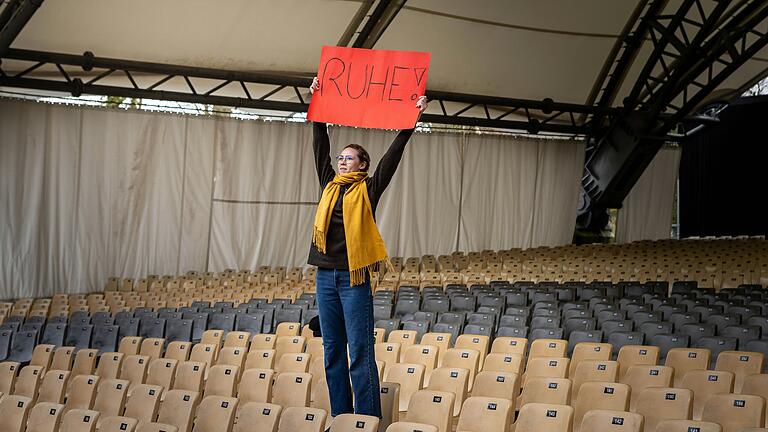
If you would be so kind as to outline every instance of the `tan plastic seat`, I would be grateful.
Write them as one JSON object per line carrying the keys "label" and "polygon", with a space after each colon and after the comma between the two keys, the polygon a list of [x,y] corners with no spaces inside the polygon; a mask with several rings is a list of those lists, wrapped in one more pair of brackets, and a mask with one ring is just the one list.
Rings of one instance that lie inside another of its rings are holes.
{"label": "tan plastic seat", "polygon": [[124,354],[117,352],[106,352],[100,356],[96,370],[96,375],[100,376],[103,379],[118,379],[120,370],[124,358]]}
{"label": "tan plastic seat", "polygon": [[581,362],[586,360],[609,361],[611,357],[613,346],[608,343],[582,342],[575,345],[572,355],[570,357],[571,361],[570,362],[568,376],[571,377],[575,374],[578,366]]}
{"label": "tan plastic seat", "polygon": [[765,400],[759,396],[732,394],[716,394],[709,398],[705,405],[702,416],[702,421],[717,423],[721,425],[724,432],[740,432],[742,429],[750,427],[761,427],[765,425]]}
{"label": "tan plastic seat", "polygon": [[569,359],[564,357],[559,358],[553,357],[534,357],[536,358],[529,359],[525,374],[524,373],[522,387],[524,388],[528,380],[541,377],[548,378],[562,378],[566,377],[569,365]]}
{"label": "tan plastic seat", "polygon": [[251,368],[260,369],[274,369],[276,361],[275,356],[275,349],[252,349],[247,355],[244,367],[246,370]]}
{"label": "tan plastic seat", "polygon": [[581,426],[585,431],[606,432],[643,432],[644,419],[642,415],[623,411],[599,410],[591,410],[586,413],[582,420]]}
{"label": "tan plastic seat", "polygon": [[266,403],[270,401],[272,397],[272,382],[274,375],[274,371],[270,369],[248,369],[243,374],[239,383],[237,395],[240,401],[241,407],[244,407],[247,403],[254,402]]}
{"label": "tan plastic seat", "polygon": [[53,356],[55,349],[55,345],[47,344],[39,344],[35,346],[29,365],[34,366],[41,366],[45,370],[49,370],[52,362]]}
{"label": "tan plastic seat", "polygon": [[142,341],[140,350],[139,355],[146,356],[152,359],[162,358],[163,347],[165,346],[165,338],[147,338]]}
{"label": "tan plastic seat", "polygon": [[51,364],[51,369],[60,370],[64,370],[71,371],[73,367],[73,363],[75,358],[74,347],[64,346],[57,348],[54,352]]}
{"label": "tan plastic seat", "polygon": [[728,371],[734,373],[735,378],[734,383],[734,391],[739,394],[742,389],[744,378],[749,375],[762,373],[765,358],[763,353],[743,351],[723,351],[717,356],[715,369],[721,371]]}
{"label": "tan plastic seat", "polygon": [[399,411],[407,411],[412,394],[423,388],[424,366],[417,364],[397,363],[386,368],[385,375],[385,381],[400,384],[399,395]]}
{"label": "tan plastic seat", "polygon": [[276,347],[277,337],[272,334],[255,334],[251,339],[250,347],[250,351],[261,349],[267,349],[274,350]]}
{"label": "tan plastic seat", "polygon": [[252,431],[269,432],[277,432],[278,423],[282,407],[274,404],[259,402],[250,402],[244,403],[241,398],[239,406],[237,421],[234,427],[234,432],[248,432]]}
{"label": "tan plastic seat", "polygon": [[163,358],[171,360],[176,360],[179,362],[183,362],[188,360],[193,346],[191,342],[179,341],[173,341],[168,344],[166,351]]}
{"label": "tan plastic seat", "polygon": [[609,383],[616,382],[618,378],[619,367],[618,362],[607,360],[581,360],[573,375],[569,375],[572,381],[572,400],[576,401],[581,385],[586,382],[604,382]]}
{"label": "tan plastic seat", "polygon": [[401,346],[399,342],[385,342],[381,343],[374,344],[375,358],[378,361],[382,361],[387,365],[395,364],[400,362],[400,354]]}
{"label": "tan plastic seat", "polygon": [[682,381],[681,388],[690,389],[693,393],[694,399],[691,419],[700,420],[705,406],[708,400],[714,395],[720,393],[732,393],[733,389],[734,377],[733,373],[724,371],[694,370],[688,372]]}
{"label": "tan plastic seat", "polygon": [[705,370],[709,369],[711,351],[709,349],[695,348],[674,348],[669,350],[665,362],[665,366],[674,368],[674,387],[681,387],[685,375],[692,370]]}
{"label": "tan plastic seat", "polygon": [[211,368],[205,383],[204,397],[211,396],[233,397],[234,396],[238,380],[239,368],[235,366],[223,365],[216,365]]}
{"label": "tan plastic seat", "polygon": [[722,428],[718,423],[696,421],[692,420],[666,420],[661,422],[657,425],[656,432],[690,432],[694,431],[699,432],[722,432]]}
{"label": "tan plastic seat", "polygon": [[90,410],[96,398],[96,391],[100,382],[101,378],[95,375],[78,375],[71,379],[70,389],[63,412],[65,414],[70,410],[74,409],[85,410]]}
{"label": "tan plastic seat", "polygon": [[566,340],[558,339],[549,339],[543,338],[534,340],[530,345],[528,356],[528,360],[539,357],[566,357],[568,344]]}
{"label": "tan plastic seat", "polygon": [[248,352],[248,348],[251,336],[250,332],[242,331],[231,331],[225,336],[224,343],[224,347],[230,347],[241,348]]}
{"label": "tan plastic seat", "polygon": [[277,374],[273,386],[271,403],[278,404],[284,408],[291,407],[305,407],[309,406],[310,402],[311,375],[307,373],[286,372]]}
{"label": "tan plastic seat", "polygon": [[456,339],[454,346],[457,349],[473,349],[479,351],[479,361],[478,370],[483,370],[484,360],[489,351],[490,343],[490,336],[469,334],[461,334]]}
{"label": "tan plastic seat", "polygon": [[305,348],[305,353],[312,355],[312,359],[320,358],[324,358],[324,350],[323,341],[322,337],[315,337],[308,339]]}
{"label": "tan plastic seat", "polygon": [[33,404],[31,398],[18,395],[5,395],[0,401],[0,419],[2,419],[0,431],[6,432],[22,432],[26,425],[29,412]]}
{"label": "tan plastic seat", "polygon": [[206,396],[200,403],[197,409],[194,421],[193,432],[231,432],[233,428],[238,399],[231,397],[225,397],[216,395]]}
{"label": "tan plastic seat", "polygon": [[506,399],[512,401],[512,407],[514,410],[517,399],[520,394],[521,377],[516,374],[504,372],[496,372],[482,371],[476,377],[476,386],[472,392],[472,396],[476,396]]}
{"label": "tan plastic seat", "polygon": [[448,368],[442,367],[434,370],[427,389],[454,393],[454,406],[452,415],[457,417],[460,413],[462,404],[467,397],[468,391],[468,370],[461,368]]}
{"label": "tan plastic seat", "polygon": [[241,347],[225,347],[220,350],[216,361],[216,365],[223,365],[234,366],[238,368],[238,371],[242,371],[247,352],[245,348]]}
{"label": "tan plastic seat", "polygon": [[111,416],[109,417],[102,417],[101,421],[98,425],[99,432],[134,432],[138,424],[137,419],[123,416]]}
{"label": "tan plastic seat", "polygon": [[425,368],[424,384],[428,385],[432,371],[437,367],[439,349],[436,346],[419,344],[415,344],[406,347],[405,351],[402,357],[402,362],[405,363],[422,364]]}
{"label": "tan plastic seat", "polygon": [[500,353],[489,353],[486,357],[482,369],[483,371],[506,372],[518,374],[522,374],[525,363],[524,356],[520,354]]}
{"label": "tan plastic seat", "polygon": [[760,396],[767,400],[768,400],[768,374],[753,374],[745,377],[741,393],[744,394]]}
{"label": "tan plastic seat", "polygon": [[534,378],[529,380],[523,389],[519,401],[516,405],[518,409],[529,403],[536,403],[562,405],[570,405],[571,385],[571,381],[566,378]]}
{"label": "tan plastic seat", "polygon": [[157,423],[162,423],[172,425],[178,428],[178,432],[190,432],[192,429],[192,424],[195,412],[199,403],[199,393],[185,390],[172,390],[167,392],[165,398],[162,403],[158,414]]}
{"label": "tan plastic seat", "polygon": [[457,432],[486,432],[493,431],[504,432],[508,431],[511,423],[513,413],[512,402],[505,399],[480,397],[474,396],[465,400],[457,426]]}
{"label": "tan plastic seat", "polygon": [[140,350],[143,338],[138,336],[124,336],[120,341],[118,345],[118,352],[122,353],[126,356],[131,355],[138,355]]}
{"label": "tan plastic seat", "polygon": [[198,343],[193,346],[190,354],[189,361],[205,363],[207,365],[206,372],[215,362],[217,351],[217,347],[212,344],[208,344]]}
{"label": "tan plastic seat", "polygon": [[0,363],[0,393],[7,394],[12,394],[19,374],[20,367],[20,363],[9,361]]}
{"label": "tan plastic seat", "polygon": [[621,383],[628,384],[631,388],[630,411],[635,412],[636,403],[639,393],[646,388],[653,387],[669,387],[672,385],[673,373],[673,369],[666,366],[640,365],[636,365],[629,368],[623,377],[620,379]]}
{"label": "tan plastic seat", "polygon": [[175,390],[187,390],[202,394],[204,382],[204,378],[206,374],[207,364],[203,362],[187,361],[178,365],[176,371],[173,388]]}
{"label": "tan plastic seat", "polygon": [[438,432],[438,428],[436,426],[428,424],[407,422],[398,422],[391,424],[387,427],[385,432]]}
{"label": "tan plastic seat", "polygon": [[275,370],[277,372],[299,372],[304,373],[308,372],[311,359],[311,355],[304,353],[286,353],[279,358]]}
{"label": "tan plastic seat", "polygon": [[344,432],[348,431],[363,432],[378,432],[379,419],[380,418],[366,415],[354,414],[342,414],[335,417],[330,428],[330,432]]}
{"label": "tan plastic seat", "polygon": [[387,342],[392,343],[399,343],[401,347],[400,351],[401,355],[400,359],[402,362],[402,356],[408,346],[416,344],[417,334],[416,330],[394,330],[389,333],[387,338]]}
{"label": "tan plastic seat", "polygon": [[567,432],[571,431],[573,420],[574,409],[566,405],[560,405],[529,403],[522,407],[519,412],[518,417],[515,423],[515,432],[538,432],[542,431],[553,432]]}
{"label": "tan plastic seat", "polygon": [[137,355],[131,355],[129,356],[125,356],[122,363],[119,376],[120,379],[129,381],[129,395],[134,386],[145,383],[146,379],[150,360],[149,356]]}
{"label": "tan plastic seat", "polygon": [[30,409],[27,419],[26,428],[26,432],[56,432],[59,428],[63,410],[63,405],[57,403],[47,402],[39,402]]}
{"label": "tan plastic seat", "polygon": [[145,384],[140,384],[135,386],[126,403],[123,415],[129,417],[137,419],[139,424],[151,423],[156,417],[159,411],[161,396],[164,390],[161,386]]}
{"label": "tan plastic seat", "polygon": [[120,415],[124,410],[127,399],[127,391],[129,386],[129,382],[125,380],[113,379],[102,379],[98,386],[98,390],[91,410],[100,412],[102,418],[107,417]]}
{"label": "tan plastic seat", "polygon": [[212,345],[214,346],[214,357],[212,360],[214,362],[223,343],[224,337],[224,331],[219,329],[211,329],[203,332],[200,342],[201,344]]}
{"label": "tan plastic seat", "polygon": [[415,392],[411,397],[408,410],[405,420],[410,422],[431,424],[438,427],[439,432],[451,432],[455,395],[450,392],[437,391],[425,389]]}
{"label": "tan plastic seat", "polygon": [[175,376],[178,364],[178,360],[174,359],[163,358],[161,359],[155,359],[150,362],[147,375],[145,382],[150,385],[157,385],[162,387],[164,392],[173,388],[175,380]]}
{"label": "tan plastic seat", "polygon": [[380,430],[386,428],[391,424],[399,421],[399,408],[400,398],[399,394],[400,388],[400,384],[381,381],[380,386],[380,397],[382,409],[382,417],[379,426]]}
{"label": "tan plastic seat", "polygon": [[658,364],[659,356],[659,348],[655,346],[637,345],[624,345],[619,351],[617,359],[620,367],[619,372],[619,377],[620,379],[626,374],[630,367],[634,366],[647,365],[653,366]]}
{"label": "tan plastic seat", "polygon": [[325,422],[327,415],[326,411],[314,408],[298,407],[293,406],[284,408],[280,416],[278,428],[278,432],[321,432],[325,430]]}
{"label": "tan plastic seat", "polygon": [[13,393],[16,395],[29,397],[33,403],[36,401],[38,391],[42,382],[44,374],[45,373],[43,367],[39,366],[26,366],[22,368],[16,381]]}
{"label": "tan plastic seat", "polygon": [[94,349],[80,349],[75,355],[75,356],[71,371],[71,376],[75,377],[79,375],[94,375],[96,364],[98,357],[98,350]]}
{"label": "tan plastic seat", "polygon": [[594,410],[627,411],[629,407],[631,390],[627,384],[598,382],[584,382],[579,392],[579,396],[575,401],[573,405],[574,409],[573,432],[580,432],[582,421],[587,412]]}
{"label": "tan plastic seat", "polygon": [[286,337],[299,336],[301,329],[300,323],[292,322],[280,322],[275,330],[275,334],[278,338],[281,337]]}
{"label": "tan plastic seat", "polygon": [[472,391],[474,383],[474,379],[479,369],[479,359],[480,355],[478,350],[472,349],[462,349],[452,348],[447,350],[443,356],[442,367],[459,368],[464,368],[469,371],[468,382],[469,390]]}
{"label": "tan plastic seat", "polygon": [[494,338],[491,348],[491,353],[516,354],[525,355],[528,343],[527,338],[507,337],[499,337]]}
{"label": "tan plastic seat", "polygon": [[442,356],[445,352],[445,351],[451,347],[451,333],[432,332],[428,332],[423,335],[420,342],[423,345],[430,345],[438,347],[438,366],[442,365],[441,364]]}
{"label": "tan plastic seat", "polygon": [[278,360],[283,354],[290,353],[302,353],[304,349],[306,338],[299,336],[278,336],[275,348],[275,356]]}
{"label": "tan plastic seat", "polygon": [[657,387],[653,388],[647,388],[640,392],[636,405],[636,412],[644,417],[645,421],[645,430],[650,431],[655,431],[659,422],[666,420],[686,420],[691,419],[693,403],[693,392],[688,389],[683,389]]}
{"label": "tan plastic seat", "polygon": [[70,372],[62,370],[49,370],[45,375],[40,386],[37,402],[50,402],[58,404],[63,404],[69,380]]}
{"label": "tan plastic seat", "polygon": [[[326,380],[319,380],[317,383],[317,388],[311,389],[310,400],[310,407],[315,408],[322,409],[327,412],[331,412],[331,406],[329,390],[328,385]],[[311,397],[312,393],[314,393],[314,399]]]}
{"label": "tan plastic seat", "polygon": [[178,432],[178,427],[171,425],[155,422],[150,423],[142,424],[137,426],[136,432]]}
{"label": "tan plastic seat", "polygon": [[74,409],[63,414],[59,430],[59,432],[95,432],[100,415],[98,411],[79,409]]}

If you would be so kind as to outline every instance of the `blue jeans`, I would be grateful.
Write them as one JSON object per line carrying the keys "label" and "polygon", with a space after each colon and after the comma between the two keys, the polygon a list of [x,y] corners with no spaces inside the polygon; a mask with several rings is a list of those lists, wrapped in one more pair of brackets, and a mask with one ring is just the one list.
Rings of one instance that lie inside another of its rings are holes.
{"label": "blue jeans", "polygon": [[[342,270],[318,268],[317,277],[317,298],[324,351],[324,361],[329,392],[332,416],[348,413],[360,414],[381,417],[380,391],[377,366],[375,360],[373,325],[373,306],[370,282],[350,287],[350,271]],[[349,366],[347,359],[347,344],[349,348]],[[355,406],[353,411],[352,389],[353,389]]]}

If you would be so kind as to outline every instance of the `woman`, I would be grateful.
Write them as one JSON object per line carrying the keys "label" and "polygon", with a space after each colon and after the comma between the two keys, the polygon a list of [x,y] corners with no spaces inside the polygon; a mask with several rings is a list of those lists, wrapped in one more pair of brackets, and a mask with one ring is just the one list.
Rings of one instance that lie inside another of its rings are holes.
{"label": "woman", "polygon": [[[331,415],[354,413],[381,417],[378,372],[374,354],[373,311],[369,271],[375,271],[388,262],[385,246],[374,221],[375,210],[379,200],[395,172],[413,129],[401,131],[379,163],[373,177],[367,176],[371,158],[364,148],[355,144],[347,145],[336,159],[338,174],[334,171],[330,156],[330,143],[325,123],[314,122],[313,127],[313,144],[316,167],[320,183],[324,189],[316,214],[308,263],[317,266],[317,298],[324,349],[324,361],[331,405]],[[427,107],[426,97],[421,96],[416,104],[421,114]],[[320,88],[316,77],[310,88],[311,93]],[[349,348],[349,366],[347,362],[347,344]],[[355,402],[354,410],[350,378]]]}

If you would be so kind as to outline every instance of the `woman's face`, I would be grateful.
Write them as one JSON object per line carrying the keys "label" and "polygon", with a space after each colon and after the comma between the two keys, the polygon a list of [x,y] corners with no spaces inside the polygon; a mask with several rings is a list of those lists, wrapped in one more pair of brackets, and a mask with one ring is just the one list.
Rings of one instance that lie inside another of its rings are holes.
{"label": "woman's face", "polygon": [[339,173],[344,174],[358,171],[362,171],[365,166],[365,162],[360,160],[357,150],[350,148],[345,148],[340,154],[337,158],[337,165]]}

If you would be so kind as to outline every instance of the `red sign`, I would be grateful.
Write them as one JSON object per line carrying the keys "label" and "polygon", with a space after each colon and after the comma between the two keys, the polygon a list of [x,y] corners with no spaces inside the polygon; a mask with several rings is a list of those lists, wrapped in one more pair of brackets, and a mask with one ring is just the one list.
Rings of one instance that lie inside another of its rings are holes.
{"label": "red sign", "polygon": [[414,127],[419,113],[416,103],[417,99],[425,93],[430,54],[420,52],[375,50],[329,46],[323,46],[318,72],[319,88],[312,97],[308,113],[308,120],[350,126],[387,129],[408,129]]}

